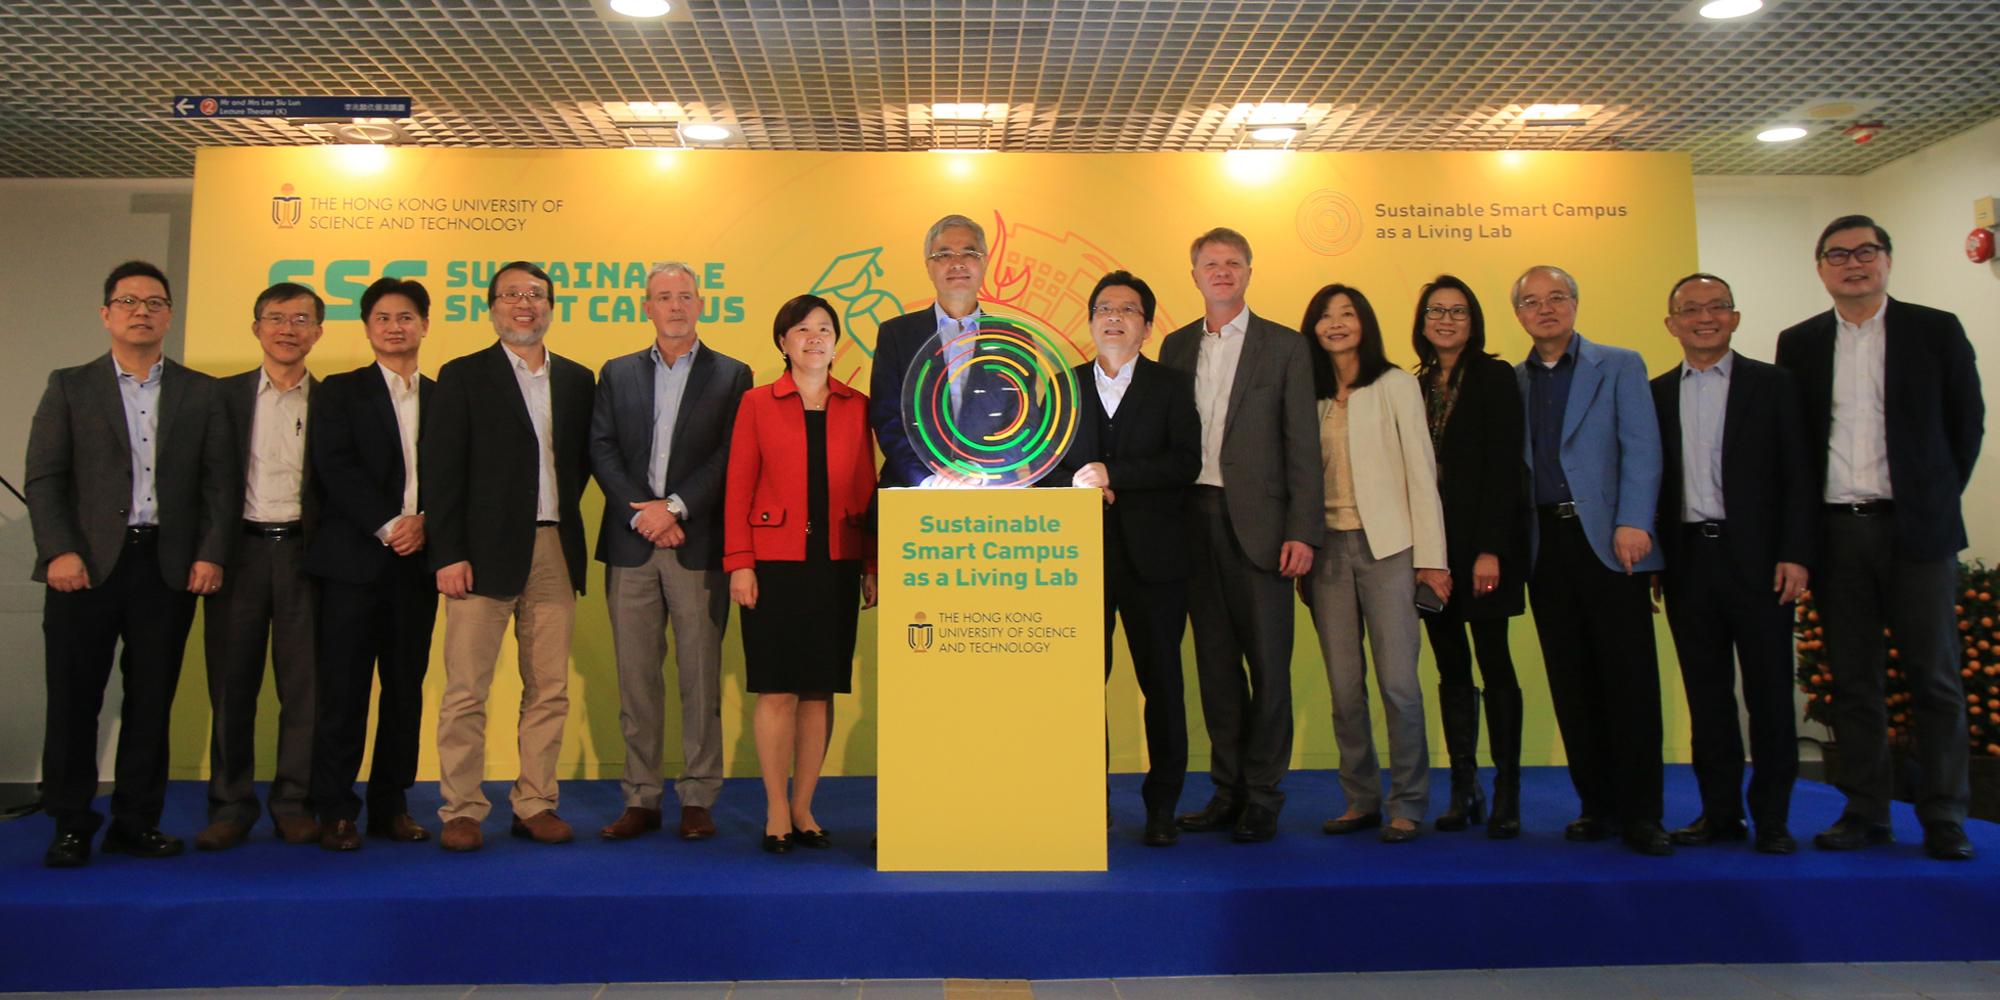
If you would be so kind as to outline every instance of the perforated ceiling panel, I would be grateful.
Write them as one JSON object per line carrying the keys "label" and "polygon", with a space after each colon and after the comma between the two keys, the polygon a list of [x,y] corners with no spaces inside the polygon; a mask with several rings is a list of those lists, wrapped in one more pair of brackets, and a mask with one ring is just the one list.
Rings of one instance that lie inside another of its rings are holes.
{"label": "perforated ceiling panel", "polygon": [[[1776,0],[1744,22],[1701,23],[1682,2],[1519,0],[1339,3],[1257,0],[1236,3],[1049,0],[920,3],[901,0],[694,0],[684,20],[657,24],[605,19],[591,0],[315,0],[148,3],[0,1],[0,176],[188,176],[196,147],[328,142],[326,130],[266,120],[179,121],[169,111],[173,95],[409,95],[415,102],[406,142],[439,146],[615,147],[659,143],[663,129],[629,132],[615,124],[605,102],[678,102],[684,120],[727,123],[748,149],[895,150],[972,146],[1024,151],[1217,151],[1245,144],[1247,103],[1294,102],[1297,150],[1536,149],[1687,151],[1697,173],[1860,173],[2000,114],[2000,1]],[[1540,101],[1585,104],[1589,121],[1570,127],[1523,127],[1517,109]],[[983,125],[931,120],[932,101],[988,104]],[[1783,120],[1813,126],[1808,138],[1782,146],[1756,142],[1754,132]],[[1871,143],[1855,144],[1841,130],[1863,120],[1885,126]]]}

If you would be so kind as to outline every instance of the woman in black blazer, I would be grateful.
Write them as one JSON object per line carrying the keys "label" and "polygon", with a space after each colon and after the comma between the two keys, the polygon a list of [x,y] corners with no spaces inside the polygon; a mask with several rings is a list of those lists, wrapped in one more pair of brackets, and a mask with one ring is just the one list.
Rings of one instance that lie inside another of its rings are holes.
{"label": "woman in black blazer", "polygon": [[1447,273],[1424,287],[1416,312],[1412,337],[1439,474],[1452,585],[1444,610],[1424,616],[1440,675],[1439,700],[1451,770],[1451,805],[1436,821],[1438,831],[1461,830],[1482,820],[1486,805],[1476,778],[1480,692],[1472,680],[1472,653],[1476,648],[1490,730],[1489,748],[1497,771],[1487,836],[1503,840],[1517,835],[1522,699],[1508,647],[1508,618],[1522,613],[1527,561],[1522,407],[1513,367],[1486,352],[1483,315],[1476,297],[1463,281]]}

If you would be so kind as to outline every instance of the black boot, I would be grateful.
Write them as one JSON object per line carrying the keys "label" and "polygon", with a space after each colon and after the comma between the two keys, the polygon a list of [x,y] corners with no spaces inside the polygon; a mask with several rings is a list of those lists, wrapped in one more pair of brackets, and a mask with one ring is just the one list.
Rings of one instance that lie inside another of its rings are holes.
{"label": "black boot", "polygon": [[1460,831],[1484,821],[1485,800],[1478,783],[1476,754],[1479,728],[1479,689],[1470,685],[1452,685],[1440,684],[1438,693],[1445,740],[1450,762],[1451,792],[1449,809],[1435,820],[1435,828],[1440,831]]}
{"label": "black boot", "polygon": [[1519,835],[1520,754],[1523,718],[1522,694],[1518,688],[1498,689],[1487,688],[1484,693],[1489,725],[1489,750],[1497,768],[1491,814],[1487,827],[1487,837],[1494,839],[1511,839]]}

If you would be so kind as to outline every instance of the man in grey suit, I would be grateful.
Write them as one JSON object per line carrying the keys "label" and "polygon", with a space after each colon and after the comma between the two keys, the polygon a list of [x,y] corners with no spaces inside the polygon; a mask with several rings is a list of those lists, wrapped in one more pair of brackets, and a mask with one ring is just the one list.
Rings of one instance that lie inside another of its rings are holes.
{"label": "man in grey suit", "polygon": [[42,799],[58,830],[43,860],[49,867],[79,867],[89,862],[91,838],[104,819],[91,807],[97,784],[97,719],[120,639],[123,701],[109,832],[103,850],[156,859],[181,853],[182,841],[158,830],[167,779],[169,715],[197,595],[218,591],[242,494],[230,450],[228,423],[215,380],[163,357],[161,345],[173,316],[169,280],[154,264],[135,261],[117,266],[106,279],[100,318],[111,339],[110,352],[90,363],[53,372],[32,422],[26,458],[26,490],[37,554],[33,580],[47,583],[44,616],[47,710]]}
{"label": "man in grey suit", "polygon": [[304,360],[322,334],[325,305],[319,295],[303,285],[285,281],[267,288],[254,301],[252,331],[263,353],[260,366],[220,381],[220,390],[233,435],[234,455],[242,472],[243,524],[233,535],[228,584],[206,598],[204,636],[212,717],[208,825],[194,840],[198,850],[221,850],[239,845],[260,815],[255,790],[255,719],[268,650],[280,707],[276,768],[267,799],[274,825],[286,843],[316,843],[320,834],[306,799],[311,775],[315,682],[314,653],[315,589],[304,568],[311,491],[307,457],[309,399],[317,386]]}
{"label": "man in grey suit", "polygon": [[728,614],[728,591],[721,571],[722,501],[732,430],[740,398],[752,383],[749,367],[700,343],[696,329],[704,308],[697,274],[683,262],[656,265],[648,277],[645,310],[657,333],[652,347],[608,361],[600,373],[590,430],[590,463],[606,499],[595,558],[606,563],[607,593],[621,698],[621,726],[626,748],[623,814],[599,832],[605,840],[628,840],[660,827],[663,786],[660,770],[664,728],[664,665],[667,628],[674,632],[681,707],[682,773],[674,788],[682,809],[678,834],[686,840],[706,839],[716,832],[710,812],[721,786],[720,651]]}
{"label": "man in grey suit", "polygon": [[1202,467],[1192,491],[1194,573],[1189,596],[1201,702],[1211,745],[1212,798],[1202,811],[1179,817],[1180,828],[1193,832],[1229,829],[1237,842],[1261,842],[1273,837],[1284,794],[1277,787],[1288,767],[1292,738],[1290,672],[1293,631],[1293,581],[1309,573],[1324,535],[1324,500],[1312,372],[1304,341],[1295,331],[1252,314],[1246,303],[1253,256],[1245,236],[1219,227],[1199,236],[1191,246],[1192,277],[1204,300],[1205,316],[1166,337],[1160,352],[1161,363],[1193,375],[1202,430]]}

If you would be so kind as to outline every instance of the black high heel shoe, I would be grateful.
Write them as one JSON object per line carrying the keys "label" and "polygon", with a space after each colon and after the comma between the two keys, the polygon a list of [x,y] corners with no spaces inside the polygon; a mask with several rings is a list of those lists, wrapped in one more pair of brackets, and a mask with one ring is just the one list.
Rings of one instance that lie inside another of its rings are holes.
{"label": "black high heel shoe", "polygon": [[789,853],[793,845],[790,835],[779,836],[766,834],[762,837],[761,846],[762,850],[768,853],[775,854]]}
{"label": "black high heel shoe", "polygon": [[815,849],[826,849],[832,846],[829,833],[823,829],[817,830],[803,831],[795,830],[791,835],[792,842],[797,845]]}

